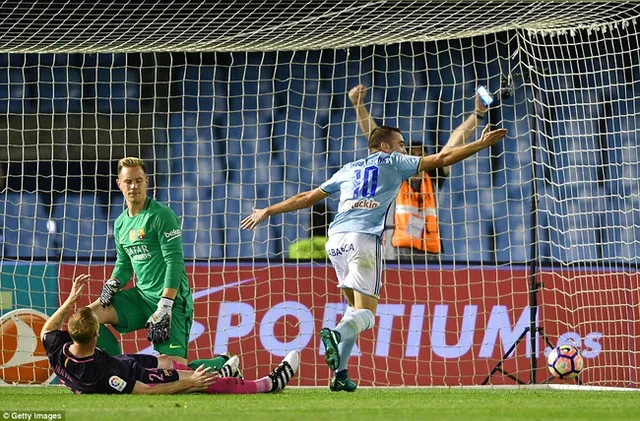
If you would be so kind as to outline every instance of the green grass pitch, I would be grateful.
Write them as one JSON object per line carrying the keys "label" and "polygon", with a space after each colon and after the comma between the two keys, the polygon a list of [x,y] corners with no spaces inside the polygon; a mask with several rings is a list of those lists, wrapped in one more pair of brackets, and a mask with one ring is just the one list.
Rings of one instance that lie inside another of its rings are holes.
{"label": "green grass pitch", "polygon": [[325,421],[384,420],[551,420],[640,420],[639,394],[632,392],[616,392],[574,391],[539,389],[361,389],[353,393],[333,393],[326,389],[303,389],[289,388],[278,394],[244,395],[209,395],[139,396],[74,395],[62,387],[0,387],[0,411],[33,410],[65,411],[65,420],[131,420],[140,421],[233,419],[242,420],[321,420]]}

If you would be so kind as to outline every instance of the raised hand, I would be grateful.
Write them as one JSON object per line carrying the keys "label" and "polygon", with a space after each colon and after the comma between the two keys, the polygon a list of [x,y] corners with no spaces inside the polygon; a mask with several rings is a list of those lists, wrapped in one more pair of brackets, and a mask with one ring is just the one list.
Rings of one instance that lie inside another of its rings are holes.
{"label": "raised hand", "polygon": [[85,284],[90,278],[89,274],[83,274],[78,276],[74,279],[70,293],[67,299],[68,303],[72,304],[78,301],[82,295],[82,292],[85,286]]}
{"label": "raised hand", "polygon": [[481,136],[479,140],[486,144],[488,146],[494,145],[502,139],[507,135],[507,129],[498,129],[492,130],[489,124],[487,124],[482,132]]}
{"label": "raised hand", "polygon": [[242,220],[241,224],[241,228],[247,230],[252,230],[260,223],[265,220],[268,216],[266,209],[255,209],[254,207],[252,214]]}
{"label": "raised hand", "polygon": [[367,89],[364,85],[360,84],[351,89],[348,94],[350,100],[354,106],[363,105],[367,94]]}
{"label": "raised hand", "polygon": [[477,94],[475,98],[475,111],[483,115],[485,114],[488,109],[483,103],[479,94]]}

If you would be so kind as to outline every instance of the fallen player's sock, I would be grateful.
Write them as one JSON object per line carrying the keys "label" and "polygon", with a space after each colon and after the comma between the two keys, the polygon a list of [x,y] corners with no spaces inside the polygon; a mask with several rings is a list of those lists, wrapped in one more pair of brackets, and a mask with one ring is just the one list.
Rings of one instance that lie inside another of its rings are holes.
{"label": "fallen player's sock", "polygon": [[173,366],[174,369],[178,370],[189,371],[193,371],[188,365],[172,360]]}
{"label": "fallen player's sock", "polygon": [[[212,394],[252,394],[265,392],[263,383],[264,378],[257,381],[250,381],[236,378],[226,377],[220,377],[211,385],[207,388],[207,393]],[[271,385],[271,381],[269,379],[269,389]],[[260,390],[258,390],[258,385],[260,382]]]}
{"label": "fallen player's sock", "polygon": [[273,385],[272,379],[267,376],[255,381],[251,381],[237,378],[222,377],[217,379],[216,382],[208,387],[207,393],[212,394],[245,394],[266,393],[271,392]]}

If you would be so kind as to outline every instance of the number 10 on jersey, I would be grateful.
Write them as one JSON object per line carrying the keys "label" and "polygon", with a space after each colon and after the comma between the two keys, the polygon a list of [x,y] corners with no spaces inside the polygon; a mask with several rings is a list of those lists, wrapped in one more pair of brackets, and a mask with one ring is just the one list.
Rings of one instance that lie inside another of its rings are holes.
{"label": "number 10 on jersey", "polygon": [[367,198],[374,196],[376,192],[378,180],[378,167],[374,166],[364,167],[364,170],[360,169],[355,169],[355,175],[356,187],[353,196],[353,200],[359,199],[360,197]]}

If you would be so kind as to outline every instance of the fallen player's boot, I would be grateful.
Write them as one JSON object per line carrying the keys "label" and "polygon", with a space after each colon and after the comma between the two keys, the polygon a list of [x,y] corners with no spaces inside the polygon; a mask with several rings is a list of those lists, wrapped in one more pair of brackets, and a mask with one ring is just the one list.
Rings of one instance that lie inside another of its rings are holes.
{"label": "fallen player's boot", "polygon": [[299,353],[296,351],[290,351],[283,360],[272,372],[269,377],[272,381],[272,385],[271,392],[277,392],[283,390],[297,371],[299,366]]}

